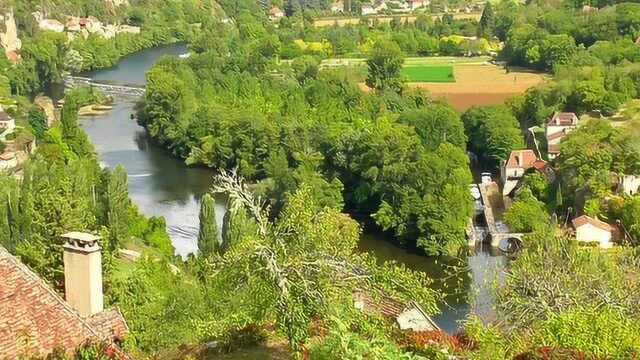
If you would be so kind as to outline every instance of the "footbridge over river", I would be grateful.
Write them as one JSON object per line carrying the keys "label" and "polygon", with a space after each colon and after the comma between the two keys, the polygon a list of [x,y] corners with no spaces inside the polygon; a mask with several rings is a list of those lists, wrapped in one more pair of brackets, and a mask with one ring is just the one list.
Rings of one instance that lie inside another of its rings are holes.
{"label": "footbridge over river", "polygon": [[66,88],[72,88],[84,86],[94,87],[100,90],[104,93],[112,95],[128,96],[133,97],[139,97],[144,96],[146,89],[143,87],[115,84],[97,82],[90,78],[74,76],[68,76],[64,78],[64,84]]}
{"label": "footbridge over river", "polygon": [[522,243],[523,234],[510,232],[509,228],[503,222],[499,220],[504,210],[504,205],[501,192],[497,183],[495,182],[481,183],[479,185],[482,201],[484,205],[483,214],[486,221],[488,236],[492,247],[498,247],[504,239],[512,243]]}

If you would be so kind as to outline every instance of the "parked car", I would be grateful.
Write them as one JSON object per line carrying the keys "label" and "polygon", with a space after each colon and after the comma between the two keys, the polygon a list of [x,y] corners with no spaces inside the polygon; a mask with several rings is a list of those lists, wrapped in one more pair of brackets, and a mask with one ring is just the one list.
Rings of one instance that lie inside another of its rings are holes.
{"label": "parked car", "polygon": [[492,182],[492,177],[491,173],[487,172],[483,172],[482,174],[481,172],[481,182],[484,184]]}

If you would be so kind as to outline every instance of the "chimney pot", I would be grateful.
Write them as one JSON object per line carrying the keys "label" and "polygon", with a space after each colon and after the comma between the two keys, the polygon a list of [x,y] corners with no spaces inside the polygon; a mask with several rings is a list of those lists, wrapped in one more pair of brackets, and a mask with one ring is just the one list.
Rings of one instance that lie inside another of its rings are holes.
{"label": "chimney pot", "polygon": [[101,238],[92,234],[77,232],[71,232],[62,235],[64,252],[65,294],[66,301],[83,316],[87,317],[103,311],[102,267],[101,266],[101,249],[98,242]]}

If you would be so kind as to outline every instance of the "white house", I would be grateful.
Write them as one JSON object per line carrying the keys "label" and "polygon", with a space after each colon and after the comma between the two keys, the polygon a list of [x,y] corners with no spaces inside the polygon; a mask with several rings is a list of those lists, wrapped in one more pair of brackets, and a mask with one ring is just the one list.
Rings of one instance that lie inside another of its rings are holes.
{"label": "white house", "polygon": [[547,124],[545,133],[547,141],[548,153],[549,158],[553,159],[559,155],[560,151],[560,142],[565,138],[568,133],[577,127],[579,120],[575,113],[569,112],[555,112]]}
{"label": "white house", "polygon": [[1,154],[0,155],[0,170],[6,170],[14,168],[18,165],[18,160],[16,155],[15,152],[6,152]]}
{"label": "white house", "polygon": [[409,7],[409,9],[413,11],[414,10],[421,8],[426,7],[430,5],[430,1],[428,0],[408,0],[407,3]]}
{"label": "white house", "polygon": [[612,226],[600,220],[584,215],[580,216],[580,217],[573,219],[572,223],[576,231],[576,239],[580,242],[597,242],[601,248],[609,248],[613,246],[612,239]]}
{"label": "white house", "polygon": [[623,193],[630,196],[638,194],[640,187],[640,176],[632,175],[623,175],[618,181],[618,190]]}
{"label": "white house", "polygon": [[276,7],[272,7],[269,12],[269,19],[272,21],[276,21],[280,19],[286,15],[284,13],[280,8]]}
{"label": "white house", "polygon": [[51,31],[55,32],[60,33],[64,32],[66,26],[59,21],[54,19],[42,19],[39,23],[38,25],[40,30],[47,31]]}
{"label": "white house", "polygon": [[332,3],[330,9],[332,13],[343,13],[344,11],[344,2],[342,1],[339,1]]}
{"label": "white house", "polygon": [[372,4],[366,4],[361,6],[361,14],[364,15],[372,15],[376,14],[376,11]]}
{"label": "white house", "polygon": [[2,133],[8,130],[13,130],[15,127],[15,120],[12,118],[0,107],[0,133]]}

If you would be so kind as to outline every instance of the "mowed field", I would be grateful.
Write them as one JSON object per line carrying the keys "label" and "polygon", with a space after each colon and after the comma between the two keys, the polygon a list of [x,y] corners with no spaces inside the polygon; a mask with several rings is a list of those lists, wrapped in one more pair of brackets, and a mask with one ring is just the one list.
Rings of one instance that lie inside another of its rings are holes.
{"label": "mowed field", "polygon": [[422,66],[405,66],[402,70],[402,75],[406,77],[411,82],[424,82],[447,83],[455,82],[453,66],[449,65],[424,65]]}

